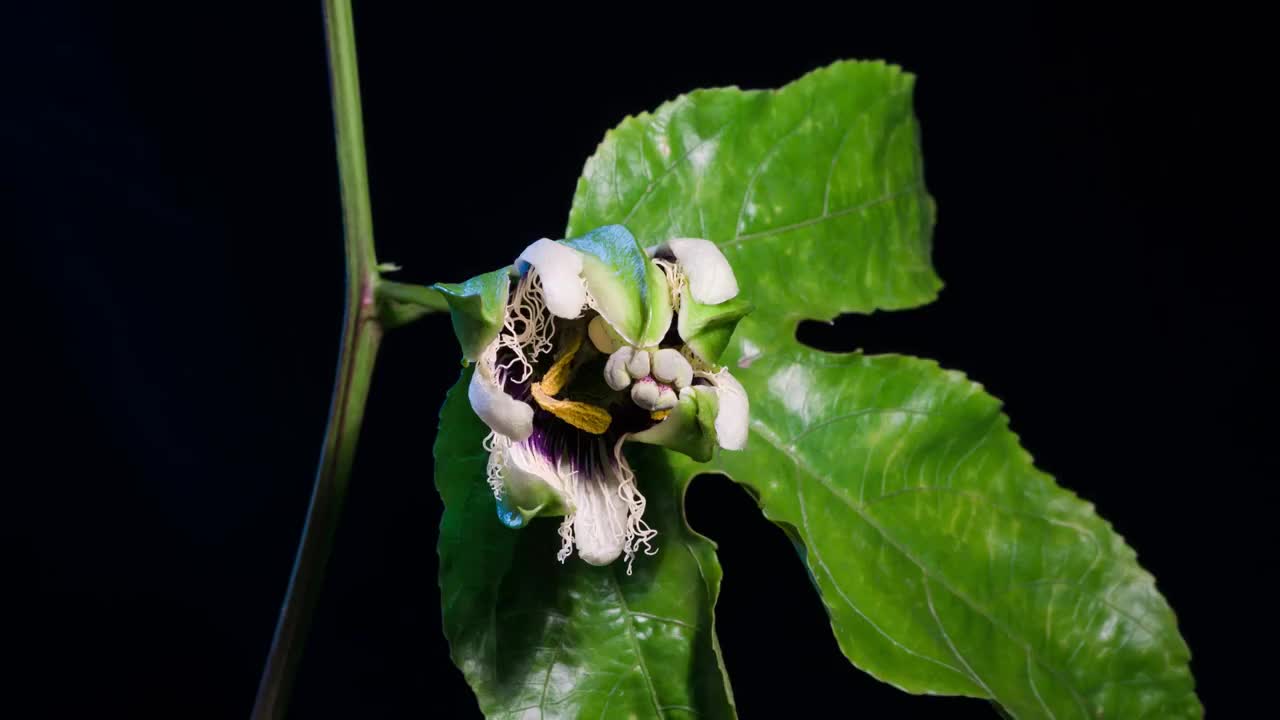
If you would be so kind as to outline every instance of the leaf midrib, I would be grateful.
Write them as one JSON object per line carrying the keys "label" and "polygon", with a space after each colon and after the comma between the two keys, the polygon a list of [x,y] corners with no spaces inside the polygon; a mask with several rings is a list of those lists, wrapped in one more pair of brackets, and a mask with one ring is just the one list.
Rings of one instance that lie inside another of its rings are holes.
{"label": "leaf midrib", "polygon": [[662,173],[649,181],[648,185],[643,194],[636,201],[620,223],[626,225],[647,199],[655,194],[658,188],[665,180],[669,176],[695,152],[705,145],[718,139],[728,128],[736,123],[743,116],[739,115],[725,123],[713,133],[702,139],[665,167]]}
{"label": "leaf midrib", "polygon": [[739,245],[745,241],[784,234],[790,231],[832,220],[902,198],[925,193],[925,187],[922,181],[915,181],[895,190],[863,202],[832,211],[826,211],[816,216],[784,225],[768,228],[750,233],[736,234],[734,238],[718,244],[723,248]]}
{"label": "leaf midrib", "polygon": [[[1008,627],[994,618],[990,611],[955,588],[944,578],[933,571],[911,553],[879,524],[872,519],[856,504],[833,487],[830,480],[809,466],[807,462],[781,443],[771,430],[759,422],[753,420],[748,428],[775,449],[785,455],[800,469],[819,483],[829,492],[858,515],[865,522],[892,548],[916,566],[927,578],[932,579],[994,627],[1024,649],[1036,662],[1066,687],[1087,716],[1091,716],[1088,704],[1074,685],[1058,670],[1045,661],[1031,644],[1021,638]],[[993,691],[993,699],[1007,707]]]}
{"label": "leaf midrib", "polygon": [[644,680],[656,713],[661,719],[666,717],[651,676],[644,659],[634,627],[634,618],[625,599],[621,587],[611,568],[607,574],[616,594],[626,622],[626,633],[636,656],[639,670]]}

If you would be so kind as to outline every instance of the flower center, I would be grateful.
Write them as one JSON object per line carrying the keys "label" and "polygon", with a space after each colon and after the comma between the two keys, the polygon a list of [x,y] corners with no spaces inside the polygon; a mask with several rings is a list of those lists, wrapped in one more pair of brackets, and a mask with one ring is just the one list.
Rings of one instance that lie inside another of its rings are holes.
{"label": "flower center", "polygon": [[568,338],[561,355],[541,379],[530,386],[531,395],[540,407],[568,424],[592,434],[601,435],[607,431],[612,421],[610,414],[602,408],[584,402],[556,398],[572,377],[574,359],[582,345],[582,333],[580,328],[575,327]]}

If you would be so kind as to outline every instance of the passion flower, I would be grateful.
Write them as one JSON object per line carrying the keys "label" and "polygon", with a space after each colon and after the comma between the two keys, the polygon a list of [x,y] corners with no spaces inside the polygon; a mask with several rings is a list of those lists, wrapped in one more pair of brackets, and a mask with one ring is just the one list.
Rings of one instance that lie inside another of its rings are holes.
{"label": "passion flower", "polygon": [[497,501],[499,519],[517,529],[536,516],[562,516],[560,562],[576,551],[588,564],[605,565],[624,555],[629,571],[636,552],[656,553],[651,543],[657,531],[644,523],[645,498],[621,448],[628,441],[661,445],[700,461],[709,460],[716,445],[732,451],[743,448],[747,436],[748,400],[742,387],[718,361],[737,323],[748,311],[728,261],[712,241],[675,238],[645,251],[625,227],[613,224],[569,240],[540,239],[526,248],[512,266],[461,283],[436,285],[451,305],[454,327],[466,359],[475,365],[467,394],[475,412],[491,430],[483,445],[488,454],[488,480]]}

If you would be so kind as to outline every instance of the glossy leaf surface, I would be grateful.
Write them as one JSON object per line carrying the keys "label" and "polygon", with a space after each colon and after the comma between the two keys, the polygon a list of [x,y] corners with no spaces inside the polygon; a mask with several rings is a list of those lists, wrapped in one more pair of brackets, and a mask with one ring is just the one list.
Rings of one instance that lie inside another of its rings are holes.
{"label": "glossy leaf surface", "polygon": [[941,284],[928,265],[934,205],[924,189],[909,75],[879,63],[837,63],[775,92],[696,91],[615,128],[587,164],[571,211],[570,231],[623,221],[645,245],[691,234],[718,242],[756,310],[739,325],[724,359],[751,397],[751,436],[745,452],[723,452],[706,466],[669,453],[682,477],[717,469],[752,489],[767,516],[786,527],[807,549],[806,562],[828,608],[840,648],[861,669],[910,692],[967,695],[993,699],[1015,718],[1181,718],[1201,715],[1188,668],[1189,654],[1170,609],[1122,539],[1083,502],[1034,468],[993,399],[960,375],[913,358],[823,354],[802,346],[793,337],[798,320],[920,305],[932,300]]}
{"label": "glossy leaf surface", "polygon": [[625,122],[610,132],[586,164],[576,192],[566,235],[570,238],[606,224],[624,223],[644,247],[682,236],[717,241],[737,272],[741,297],[759,308],[779,308],[798,317],[829,318],[842,312],[911,307],[932,301],[941,285],[930,264],[930,232],[935,212],[924,186],[917,125],[911,107],[912,76],[884,63],[842,63],[813,72],[777,91],[742,91],[734,88],[698,90]]}
{"label": "glossy leaf surface", "polygon": [[899,356],[830,355],[808,349],[770,346],[748,367],[735,369],[752,400],[751,438],[746,452],[721,453],[708,468],[670,456],[686,477],[715,468],[753,489],[769,519],[784,526],[806,547],[806,562],[828,609],[836,638],[848,658],[878,678],[915,693],[955,694],[991,698],[1017,718],[1186,718],[1200,715],[1187,665],[1189,656],[1169,608],[1124,542],[1093,509],[1034,468],[995,400],[959,373],[942,370],[932,362]]}
{"label": "glossy leaf surface", "polygon": [[663,528],[657,556],[639,556],[629,577],[621,560],[606,567],[593,567],[572,556],[563,566],[555,558],[560,545],[555,518],[533,520],[526,529],[512,530],[498,522],[494,498],[484,480],[486,454],[480,446],[488,430],[475,416],[466,400],[467,373],[445,399],[436,447],[435,481],[446,505],[439,541],[443,621],[453,654],[487,717],[606,718],[732,718],[734,714],[713,634],[713,610],[722,574],[711,542],[686,527],[680,507],[686,482],[678,481],[657,447],[629,448],[635,470],[651,495],[645,517]]}

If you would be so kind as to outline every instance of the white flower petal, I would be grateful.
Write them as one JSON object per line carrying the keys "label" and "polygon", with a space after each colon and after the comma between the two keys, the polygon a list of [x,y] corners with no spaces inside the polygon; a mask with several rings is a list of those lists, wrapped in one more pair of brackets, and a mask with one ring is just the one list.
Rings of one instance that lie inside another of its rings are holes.
{"label": "white flower petal", "polygon": [[729,450],[740,450],[745,447],[748,433],[749,411],[749,402],[744,388],[726,369],[712,377],[715,384],[719,408],[715,421],[715,429],[720,447]]}
{"label": "white flower petal", "polygon": [[711,305],[719,304],[736,296],[739,290],[732,268],[716,244],[708,240],[691,238],[669,239],[665,244],[675,257],[688,280],[689,289],[695,300],[701,303]]}
{"label": "white flower petal", "polygon": [[628,542],[646,544],[654,534],[639,520],[644,508],[644,499],[628,480],[631,470],[615,464],[603,442],[592,450],[594,457],[550,457],[532,442],[513,444],[507,452],[504,483],[511,501],[543,507],[543,514],[565,514],[570,532],[561,532],[565,543],[558,557],[563,561],[576,549],[581,559],[592,565],[607,565],[626,552]]}
{"label": "white flower petal", "polygon": [[517,268],[523,272],[526,265],[531,265],[536,269],[541,280],[544,300],[549,311],[555,316],[568,319],[579,317],[586,302],[586,290],[581,278],[583,260],[578,251],[550,239],[543,238],[530,245],[522,252],[517,261]]}
{"label": "white flower petal", "polygon": [[498,384],[489,365],[483,360],[477,363],[468,390],[468,398],[473,409],[480,418],[494,431],[517,442],[524,440],[531,435],[533,427],[533,410],[528,404],[518,401],[506,394]]}
{"label": "white flower petal", "polygon": [[505,450],[503,483],[506,495],[513,505],[529,510],[536,508],[562,511],[566,503],[565,479],[573,474],[567,463],[553,462],[527,442],[513,444]]}
{"label": "white flower petal", "polygon": [[624,549],[629,507],[618,494],[619,484],[617,478],[593,477],[590,482],[580,484],[574,499],[577,504],[573,523],[573,534],[578,553],[582,560],[590,564],[599,566],[611,563],[621,555]]}

